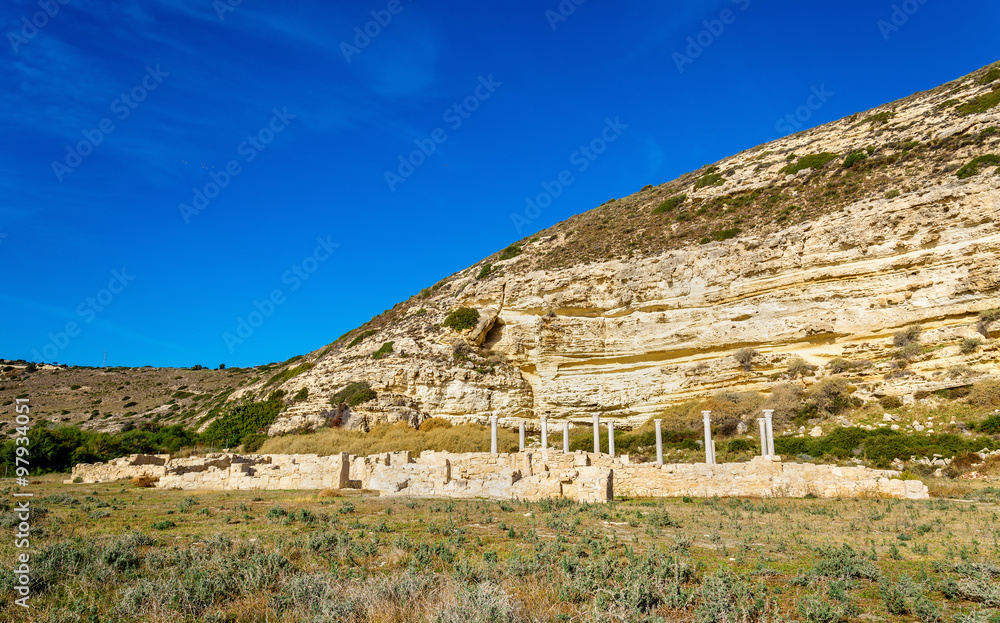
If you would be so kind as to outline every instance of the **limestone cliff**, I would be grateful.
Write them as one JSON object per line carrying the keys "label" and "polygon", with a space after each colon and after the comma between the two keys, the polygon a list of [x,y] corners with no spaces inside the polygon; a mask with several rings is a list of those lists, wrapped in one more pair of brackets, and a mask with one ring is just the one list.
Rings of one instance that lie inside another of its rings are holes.
{"label": "limestone cliff", "polygon": [[[995,159],[977,157],[1000,153],[1000,72],[995,65],[930,91],[752,149],[672,181],[578,215],[446,279],[311,355],[317,365],[285,383],[287,392],[309,387],[309,398],[293,406],[271,427],[272,434],[326,421],[331,415],[330,397],[350,382],[367,381],[378,397],[350,408],[347,421],[360,426],[381,420],[418,422],[429,416],[482,419],[494,411],[506,418],[550,416],[588,421],[593,413],[638,421],[678,402],[728,388],[767,390],[797,356],[817,367],[808,383],[834,358],[872,362],[852,374],[861,396],[902,395],[959,384],[979,376],[1000,373],[996,340],[963,355],[959,340],[974,335],[977,313],[1000,306],[1000,170]],[[923,326],[922,345],[907,373],[889,377],[892,332],[917,322]],[[448,313],[463,306],[480,311],[477,327],[460,332],[441,326]],[[732,356],[743,347],[759,352],[746,371]]]}

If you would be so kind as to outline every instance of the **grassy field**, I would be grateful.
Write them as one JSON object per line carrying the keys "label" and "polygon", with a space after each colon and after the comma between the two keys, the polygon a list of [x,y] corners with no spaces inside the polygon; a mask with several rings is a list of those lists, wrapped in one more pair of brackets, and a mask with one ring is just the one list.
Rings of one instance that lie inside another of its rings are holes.
{"label": "grassy field", "polygon": [[11,538],[0,544],[0,621],[433,621],[461,623],[523,621],[999,621],[1000,617],[1000,490],[974,482],[948,481],[949,492],[965,501],[691,499],[621,500],[609,505],[581,505],[564,501],[514,502],[381,498],[362,492],[190,492],[136,488],[129,483],[63,485],[57,474],[32,483],[36,508],[32,533],[32,608],[27,613],[13,603],[14,514],[1,506],[0,525]]}

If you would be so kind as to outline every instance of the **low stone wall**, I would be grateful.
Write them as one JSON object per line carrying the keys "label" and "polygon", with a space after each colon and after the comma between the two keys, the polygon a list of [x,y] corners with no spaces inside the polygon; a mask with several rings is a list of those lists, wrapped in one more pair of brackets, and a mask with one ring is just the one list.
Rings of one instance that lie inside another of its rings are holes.
{"label": "low stone wall", "polygon": [[614,495],[637,497],[804,497],[810,494],[821,498],[866,497],[928,499],[927,487],[919,481],[894,478],[900,472],[857,467],[788,463],[760,458],[747,462],[714,465],[631,463],[627,456],[612,458],[607,455],[581,452],[566,454],[553,450],[504,454],[425,452],[416,460],[408,451],[355,458],[345,453],[331,456],[211,454],[205,457],[170,460],[168,455],[133,455],[102,464],[79,464],[72,469],[72,479],[87,483],[112,481],[142,476],[158,478],[157,487],[197,490],[310,489],[339,489],[349,487],[378,491],[381,495],[394,496],[518,499],[532,500],[561,497],[593,503],[610,501]]}

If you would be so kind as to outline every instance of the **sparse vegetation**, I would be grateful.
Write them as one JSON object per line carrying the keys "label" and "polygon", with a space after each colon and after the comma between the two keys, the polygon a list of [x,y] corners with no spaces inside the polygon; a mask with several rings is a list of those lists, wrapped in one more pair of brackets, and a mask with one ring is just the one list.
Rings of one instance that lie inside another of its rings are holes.
{"label": "sparse vegetation", "polygon": [[366,330],[357,335],[347,346],[346,348],[351,348],[361,343],[363,340],[376,334],[378,330]]}
{"label": "sparse vegetation", "polygon": [[477,279],[483,279],[487,277],[491,272],[492,268],[492,264],[487,262],[482,267],[477,276]]}
{"label": "sparse vegetation", "polygon": [[384,358],[393,352],[393,348],[394,342],[390,341],[385,343],[377,350],[373,353],[371,357],[376,360]]}
{"label": "sparse vegetation", "polygon": [[279,385],[309,370],[315,366],[315,363],[311,362],[307,362],[294,367],[288,368],[271,377],[265,384],[265,386],[275,385]]}
{"label": "sparse vegetation", "polygon": [[696,190],[706,187],[722,185],[724,182],[723,176],[717,172],[717,167],[711,165],[695,183],[695,190]]}
{"label": "sparse vegetation", "polygon": [[653,210],[653,214],[667,213],[672,211],[684,202],[687,198],[687,194],[679,194],[664,201]]}
{"label": "sparse vegetation", "polygon": [[965,116],[973,114],[984,113],[996,106],[1000,103],[1000,88],[994,87],[993,91],[989,93],[975,97],[968,101],[957,106],[955,110],[961,115]]}
{"label": "sparse vegetation", "polygon": [[786,174],[796,174],[800,171],[806,169],[821,169],[829,162],[837,157],[837,154],[826,152],[816,154],[812,154],[800,157],[797,162],[785,166],[780,170]]}
{"label": "sparse vegetation", "polygon": [[969,354],[975,352],[982,343],[981,339],[973,337],[966,337],[961,340],[960,345],[960,352],[963,354]]}
{"label": "sparse vegetation", "polygon": [[986,310],[980,313],[976,329],[984,338],[989,338],[990,329],[991,325],[1000,319],[1000,308],[993,308],[995,309]]}
{"label": "sparse vegetation", "polygon": [[344,404],[354,407],[374,399],[378,396],[367,381],[351,382],[332,396],[330,402],[335,407]]}
{"label": "sparse vegetation", "polygon": [[956,176],[960,179],[965,179],[977,175],[980,171],[982,167],[991,166],[996,166],[1000,165],[1000,156],[993,154],[988,154],[976,157],[957,171]]}
{"label": "sparse vegetation", "polygon": [[512,244],[498,253],[498,260],[501,261],[508,260],[520,255],[522,249],[520,245],[516,244]]}

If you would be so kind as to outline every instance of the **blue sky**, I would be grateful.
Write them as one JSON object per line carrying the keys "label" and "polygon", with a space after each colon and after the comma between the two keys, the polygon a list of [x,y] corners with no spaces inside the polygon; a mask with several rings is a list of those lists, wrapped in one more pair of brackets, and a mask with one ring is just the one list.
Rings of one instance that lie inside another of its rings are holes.
{"label": "blue sky", "polygon": [[[229,0],[7,0],[0,9],[4,49],[0,50],[0,258],[0,357],[84,365],[118,365],[250,365],[277,361],[318,348],[419,290],[513,242],[570,216],[782,135],[781,119],[805,106],[814,90],[827,94],[798,129],[824,123],[947,82],[1000,58],[1000,6],[986,0],[824,3],[733,1],[603,3],[591,0],[449,3],[425,0],[271,3]],[[554,201],[525,223],[525,202],[568,168],[575,175]],[[573,154],[604,133],[615,138],[580,171]]]}

